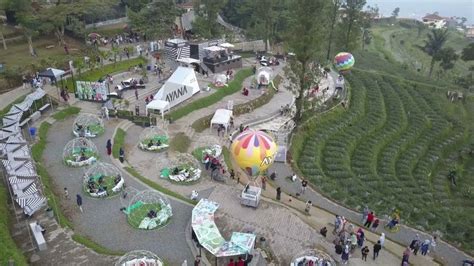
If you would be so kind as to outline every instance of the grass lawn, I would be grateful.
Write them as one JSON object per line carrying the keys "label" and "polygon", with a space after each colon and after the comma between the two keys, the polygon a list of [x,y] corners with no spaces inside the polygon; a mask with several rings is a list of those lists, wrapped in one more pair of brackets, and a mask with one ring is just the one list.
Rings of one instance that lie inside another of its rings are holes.
{"label": "grass lawn", "polygon": [[15,262],[15,265],[28,265],[28,263],[20,248],[16,246],[16,244],[12,238],[10,233],[11,221],[14,219],[11,213],[7,204],[9,191],[4,186],[3,182],[0,182],[0,240],[1,245],[0,252],[0,265],[7,265],[10,258]]}
{"label": "grass lawn", "polygon": [[[161,209],[161,205],[158,203],[154,203],[156,204],[144,204],[137,208],[132,211],[131,212],[128,216],[128,221],[132,227],[137,228],[139,228],[139,226],[141,222],[147,215],[150,210],[153,210],[158,213]],[[156,227],[159,228],[160,226]]]}
{"label": "grass lawn", "polygon": [[[84,44],[72,38],[66,37],[65,38],[70,54],[66,54],[63,46],[58,46],[56,38],[52,36],[42,37],[33,40],[33,44],[38,56],[34,57],[30,55],[29,48],[26,40],[24,40],[12,43],[8,43],[8,49],[6,50],[0,49],[0,54],[1,62],[6,64],[6,68],[13,68],[17,67],[22,68],[27,68],[33,65],[48,67],[64,68],[68,67],[68,61],[84,56],[82,50],[85,46]],[[46,48],[51,46],[53,48]]]}
{"label": "grass lawn", "polygon": [[69,117],[70,116],[78,114],[80,112],[81,108],[72,106],[71,107],[67,107],[67,108],[57,112],[51,116],[53,117],[53,118],[60,121],[65,119]]}
{"label": "grass lawn", "polygon": [[167,195],[178,199],[193,205],[197,205],[197,202],[193,201],[188,198],[181,195],[158,184],[145,177],[144,177],[133,168],[129,167],[125,167],[124,169],[130,174],[144,183],[150,187]]}
{"label": "grass lawn", "polygon": [[[142,58],[134,58],[134,59],[119,61],[115,64],[113,63],[105,65],[99,68],[87,71],[78,76],[74,76],[76,81],[96,81],[100,79],[100,78],[104,78],[107,74],[113,74],[123,72],[137,65],[146,63],[146,59]],[[65,82],[65,84],[70,92],[74,91],[73,81],[72,78],[68,78]]]}
{"label": "grass lawn", "polygon": [[221,88],[216,92],[206,97],[198,99],[186,105],[171,112],[168,116],[174,121],[192,112],[200,109],[205,108],[220,101],[224,97],[235,93],[241,90],[244,79],[254,74],[250,68],[246,68],[241,70],[236,74],[234,79],[229,84],[229,86]]}
{"label": "grass lawn", "polygon": [[119,128],[118,128],[114,137],[112,149],[112,154],[114,158],[118,159],[119,157],[119,153],[120,147],[123,147],[125,139],[126,133],[123,129]]}
{"label": "grass lawn", "polygon": [[114,251],[106,248],[98,244],[92,240],[87,237],[77,234],[72,234],[72,239],[77,242],[94,251],[99,254],[117,256],[121,256],[125,254],[125,252],[121,251]]}
{"label": "grass lawn", "polygon": [[171,139],[169,146],[170,144],[170,150],[179,152],[183,153],[187,152],[188,149],[190,145],[191,141],[188,136],[181,132],[177,134]]}

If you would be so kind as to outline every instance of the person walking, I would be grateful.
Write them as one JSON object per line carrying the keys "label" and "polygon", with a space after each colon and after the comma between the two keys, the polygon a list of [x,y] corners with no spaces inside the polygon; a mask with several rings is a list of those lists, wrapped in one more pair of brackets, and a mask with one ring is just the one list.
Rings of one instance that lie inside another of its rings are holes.
{"label": "person walking", "polygon": [[65,199],[69,199],[69,193],[67,187],[64,187],[64,195]]}
{"label": "person walking", "polygon": [[122,147],[120,147],[119,152],[119,159],[121,163],[124,163],[124,159],[125,153]]}
{"label": "person walking", "polygon": [[374,243],[373,250],[373,260],[374,260],[378,257],[379,253],[382,248],[382,246],[380,242],[380,239],[375,245]]}
{"label": "person walking", "polygon": [[139,90],[135,88],[135,95],[137,101],[139,98],[138,91]]}
{"label": "person walking", "polygon": [[278,187],[276,190],[276,200],[278,200],[278,202],[281,198],[281,187]]}
{"label": "person walking", "polygon": [[375,233],[378,227],[380,222],[378,218],[375,218],[375,219],[372,225],[371,230],[371,231]]}
{"label": "person walking", "polygon": [[368,246],[364,246],[366,247],[362,248],[361,252],[362,256],[362,260],[367,261],[367,257],[370,251],[369,250]]}
{"label": "person walking", "polygon": [[409,259],[411,252],[410,247],[407,247],[403,253],[402,258],[402,266],[405,261],[407,265],[409,263]]}
{"label": "person walking", "polygon": [[112,151],[112,144],[111,139],[108,139],[106,144],[107,154],[109,156],[111,155]]}
{"label": "person walking", "polygon": [[308,200],[306,203],[305,210],[305,212],[309,214],[311,206],[312,206],[312,201]]}
{"label": "person walking", "polygon": [[367,205],[366,204],[363,210],[362,217],[362,224],[366,224],[365,223],[367,220],[369,212],[369,209]]}
{"label": "person walking", "polygon": [[368,213],[366,218],[364,219],[365,221],[364,226],[370,228],[372,223],[374,220],[375,216],[373,212],[369,212],[371,213]]}
{"label": "person walking", "polygon": [[347,245],[345,245],[345,247],[341,256],[342,264],[347,264],[349,259],[349,246]]}
{"label": "person walking", "polygon": [[411,242],[409,248],[410,246],[410,250],[414,251],[415,247],[420,240],[419,234],[416,234],[414,239]]}
{"label": "person walking", "polygon": [[381,235],[379,239],[380,244],[383,248],[384,244],[385,238],[385,233],[381,233]]}
{"label": "person walking", "polygon": [[429,249],[431,242],[429,239],[426,239],[421,246],[421,253],[423,256],[427,256],[426,255],[429,251]]}
{"label": "person walking", "polygon": [[266,190],[266,176],[262,176],[261,178],[262,188],[264,190]]}
{"label": "person walking", "polygon": [[83,211],[82,206],[83,201],[82,203],[82,198],[78,193],[76,196],[76,202],[82,214]]}
{"label": "person walking", "polygon": [[308,184],[308,180],[307,182],[304,178],[301,183],[301,195],[302,193],[303,195],[306,190]]}

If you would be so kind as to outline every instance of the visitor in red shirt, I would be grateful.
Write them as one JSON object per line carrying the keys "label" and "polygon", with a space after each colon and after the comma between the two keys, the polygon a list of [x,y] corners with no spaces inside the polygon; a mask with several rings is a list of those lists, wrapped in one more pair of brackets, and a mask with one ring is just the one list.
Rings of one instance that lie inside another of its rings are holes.
{"label": "visitor in red shirt", "polygon": [[374,220],[375,216],[373,212],[370,212],[367,217],[367,219],[364,225],[366,227],[370,228],[371,225]]}

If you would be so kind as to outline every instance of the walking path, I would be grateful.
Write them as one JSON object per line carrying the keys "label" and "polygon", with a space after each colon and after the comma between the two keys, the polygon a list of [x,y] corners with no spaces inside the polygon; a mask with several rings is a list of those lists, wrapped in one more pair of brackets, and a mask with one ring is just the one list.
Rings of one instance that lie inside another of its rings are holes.
{"label": "walking path", "polygon": [[[112,250],[124,250],[128,251],[138,249],[149,250],[164,258],[172,265],[180,265],[184,260],[193,261],[193,257],[184,237],[184,233],[192,210],[192,206],[169,197],[173,212],[171,222],[164,227],[157,230],[140,230],[132,228],[128,223],[125,215],[119,209],[127,206],[133,195],[131,192],[125,200],[119,196],[108,199],[94,199],[84,194],[82,189],[84,169],[80,168],[69,168],[62,163],[62,152],[66,143],[73,138],[71,133],[73,118],[54,123],[49,131],[48,144],[44,152],[44,163],[53,179],[56,187],[56,192],[60,195],[62,187],[67,187],[72,199],[61,201],[62,209],[75,225],[75,231]],[[103,135],[92,140],[99,149],[100,157],[99,161],[110,163],[117,162],[108,156],[105,151],[106,140],[111,138],[120,120],[110,120],[105,122],[106,130]],[[124,171],[122,172],[128,190],[142,191],[149,188]],[[75,194],[82,194],[84,214],[80,212],[75,203]]]}

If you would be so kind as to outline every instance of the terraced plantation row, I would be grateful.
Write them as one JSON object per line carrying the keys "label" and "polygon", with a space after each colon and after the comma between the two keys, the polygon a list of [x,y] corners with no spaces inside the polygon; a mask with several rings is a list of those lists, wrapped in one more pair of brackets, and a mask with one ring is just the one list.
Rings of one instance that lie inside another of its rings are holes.
{"label": "terraced plantation row", "polygon": [[341,108],[317,118],[307,124],[298,132],[292,147],[295,161],[302,174],[311,181],[314,186],[327,196],[352,208],[360,208],[365,204],[376,210],[379,216],[390,213],[393,208],[401,209],[402,223],[407,223],[427,231],[442,231],[445,239],[461,243],[466,250],[474,249],[474,199],[473,195],[474,181],[472,167],[465,167],[457,179],[457,186],[453,186],[447,176],[449,170],[459,166],[460,151],[470,144],[472,129],[468,128],[469,116],[473,115],[465,105],[470,103],[451,103],[445,98],[445,91],[368,72],[355,71],[347,78],[351,88],[351,96],[349,108],[345,110]]}

